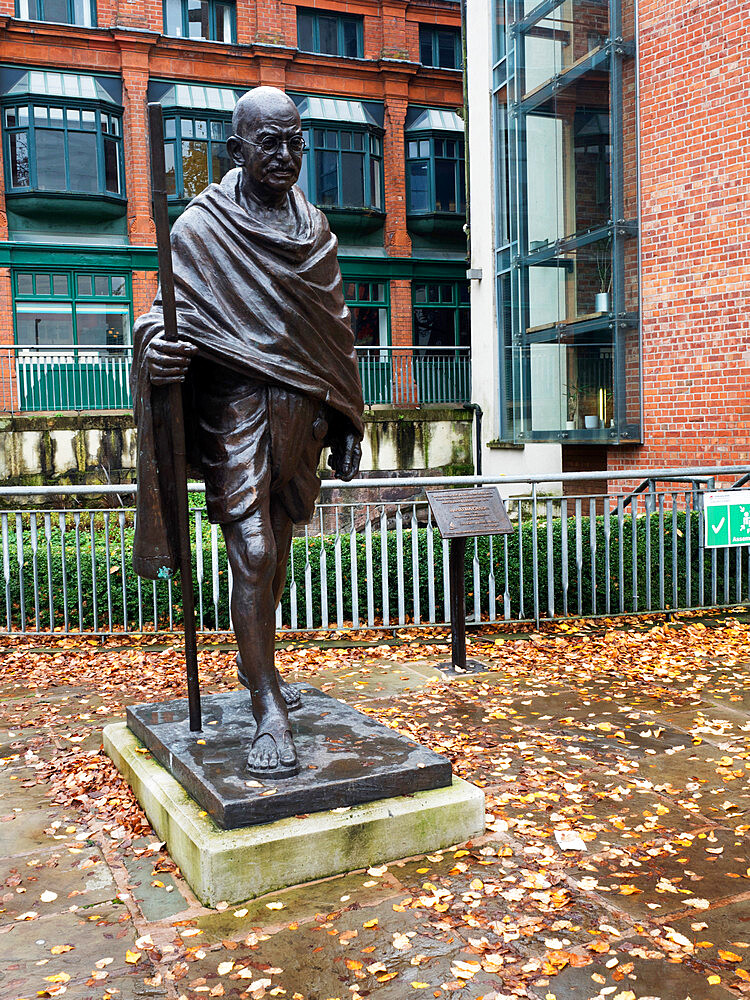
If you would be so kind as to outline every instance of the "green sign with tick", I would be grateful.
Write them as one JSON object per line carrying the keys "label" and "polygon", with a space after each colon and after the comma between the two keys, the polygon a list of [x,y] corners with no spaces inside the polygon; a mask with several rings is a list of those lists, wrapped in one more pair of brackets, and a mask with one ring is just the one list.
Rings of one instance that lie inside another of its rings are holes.
{"label": "green sign with tick", "polygon": [[750,490],[729,490],[704,494],[705,547],[710,548],[750,545]]}

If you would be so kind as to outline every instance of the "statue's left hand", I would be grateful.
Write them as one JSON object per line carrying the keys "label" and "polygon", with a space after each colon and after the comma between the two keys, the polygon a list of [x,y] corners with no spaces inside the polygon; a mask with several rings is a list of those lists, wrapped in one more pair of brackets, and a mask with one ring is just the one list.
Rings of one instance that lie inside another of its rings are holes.
{"label": "statue's left hand", "polygon": [[338,478],[346,482],[352,480],[359,470],[361,458],[361,445],[359,436],[353,431],[348,431],[332,442],[328,463]]}

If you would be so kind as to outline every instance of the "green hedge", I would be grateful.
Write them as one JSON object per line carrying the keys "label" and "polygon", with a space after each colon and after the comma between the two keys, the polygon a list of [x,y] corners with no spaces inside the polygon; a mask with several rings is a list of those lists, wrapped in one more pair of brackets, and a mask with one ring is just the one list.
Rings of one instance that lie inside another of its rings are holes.
{"label": "green hedge", "polygon": [[[38,518],[37,564],[39,623],[43,631],[50,626],[50,591],[55,628],[63,627],[66,596],[69,627],[120,631],[123,623],[123,589],[127,599],[129,630],[138,629],[138,592],[140,588],[144,627],[180,624],[179,581],[138,581],[131,568],[132,515],[128,512],[106,516],[98,511],[93,516],[97,590],[92,589],[91,516],[80,515],[80,570],[72,514],[67,514],[64,553],[55,513],[51,517],[49,560],[43,518]],[[507,537],[483,538],[467,545],[466,572],[467,612],[473,612],[475,561],[479,571],[481,614],[488,614],[490,564],[493,568],[497,618],[503,616],[506,585],[512,617],[534,617],[534,549],[538,567],[538,605],[541,616],[547,614],[550,577],[548,570],[548,538],[551,533],[554,610],[558,616],[565,612],[563,586],[563,532],[567,530],[567,613],[604,613],[607,576],[605,517],[594,517],[595,556],[592,562],[592,520],[587,517],[540,521],[535,538],[531,522]],[[616,516],[609,519],[610,612],[638,610],[648,608],[648,571],[649,567],[651,608],[660,609],[659,514],[636,518],[636,589],[633,585],[633,518],[625,517],[621,533]],[[341,576],[340,594],[344,621],[352,620],[352,585],[350,535],[298,538],[294,539],[290,577],[296,581],[297,625],[304,628],[307,621],[306,579],[310,580],[309,597],[313,627],[321,626],[321,548],[324,553],[329,625],[335,627],[337,614],[336,551],[340,546]],[[664,513],[664,608],[699,604],[699,521],[692,514],[688,544],[685,512]],[[406,620],[414,619],[412,529],[403,529],[403,563],[398,560],[396,530],[387,533],[388,599],[390,624],[398,622],[400,579]],[[357,593],[360,623],[367,623],[369,577],[376,625],[382,622],[383,607],[381,534],[372,531],[372,571],[367,568],[367,549],[364,531],[356,536]],[[219,607],[213,602],[210,528],[203,518],[203,608],[205,628],[229,628],[226,558],[220,532],[218,538]],[[737,602],[737,554],[720,551],[716,556],[704,551],[704,603],[711,604],[711,559],[717,559],[717,603]],[[22,625],[15,525],[11,516],[7,526],[7,549],[3,550],[10,577],[5,589],[13,629]],[[28,517],[23,518],[23,580],[26,628],[35,628],[34,572]],[[428,618],[429,600],[428,529],[416,528],[419,609],[422,622]],[[443,620],[443,543],[435,529],[432,535],[432,563],[436,617]],[[748,559],[744,554],[738,563],[743,595],[748,593]],[[290,581],[282,598],[283,625],[290,625]],[[673,543],[677,549],[677,576],[673,578]],[[725,559],[730,590],[725,592]],[[620,584],[621,549],[624,574]],[[174,603],[170,620],[170,589]],[[575,556],[580,543],[580,567]]]}

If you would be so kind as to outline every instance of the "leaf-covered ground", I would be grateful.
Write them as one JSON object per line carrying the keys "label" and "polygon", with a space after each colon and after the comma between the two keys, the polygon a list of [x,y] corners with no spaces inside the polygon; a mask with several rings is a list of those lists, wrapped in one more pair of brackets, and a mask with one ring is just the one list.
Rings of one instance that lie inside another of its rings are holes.
{"label": "leaf-covered ground", "polygon": [[[487,670],[457,677],[436,667],[448,654],[448,633],[438,629],[358,634],[355,647],[340,633],[282,645],[277,660],[286,676],[318,686],[450,758],[456,774],[485,788],[487,833],[469,844],[288,890],[244,904],[201,908],[151,830],[129,789],[100,749],[102,726],[123,716],[125,704],[184,695],[180,654],[151,638],[104,644],[85,638],[8,640],[0,658],[0,1000],[41,997],[112,998],[287,997],[296,1000],[517,997],[628,1000],[709,1000],[750,995],[750,627],[741,614],[674,620],[640,618],[548,626],[533,634],[503,625],[473,636],[469,651]],[[236,688],[232,648],[205,644],[199,658],[204,691]]]}

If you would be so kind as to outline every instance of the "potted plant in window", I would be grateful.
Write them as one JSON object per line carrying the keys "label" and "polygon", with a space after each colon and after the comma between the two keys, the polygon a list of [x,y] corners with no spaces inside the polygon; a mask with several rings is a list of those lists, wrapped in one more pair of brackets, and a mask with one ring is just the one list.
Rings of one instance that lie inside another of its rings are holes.
{"label": "potted plant in window", "polygon": [[596,264],[599,283],[599,290],[595,297],[595,313],[609,313],[611,307],[610,298],[612,279],[611,240],[608,239],[603,248],[597,249]]}

